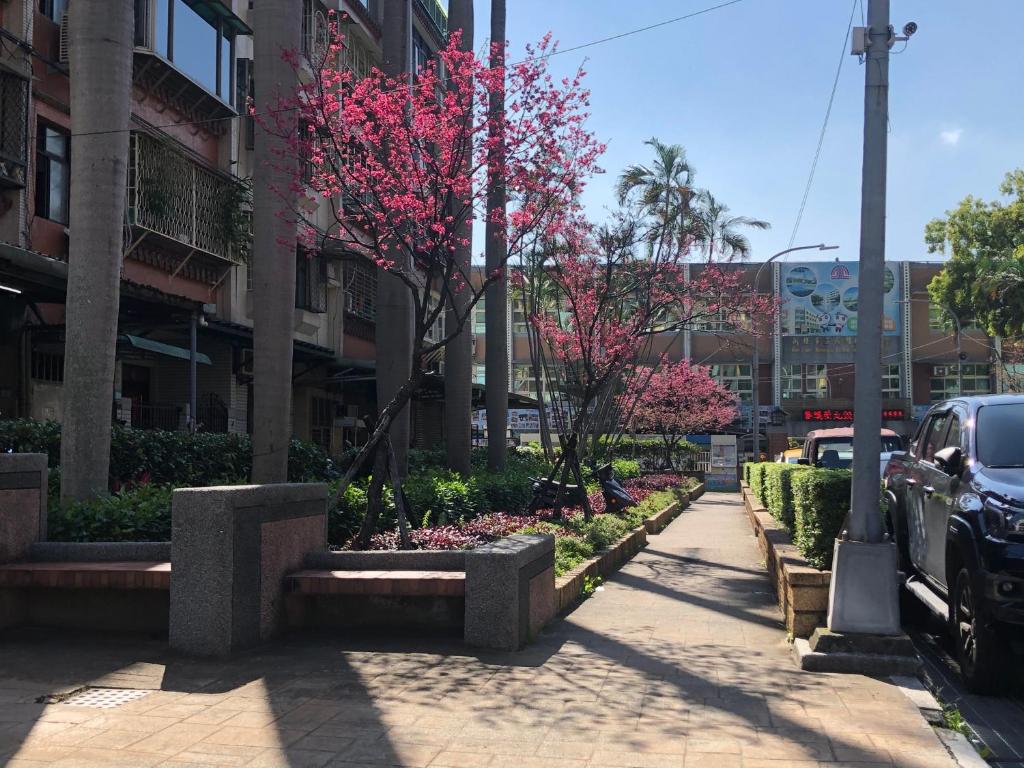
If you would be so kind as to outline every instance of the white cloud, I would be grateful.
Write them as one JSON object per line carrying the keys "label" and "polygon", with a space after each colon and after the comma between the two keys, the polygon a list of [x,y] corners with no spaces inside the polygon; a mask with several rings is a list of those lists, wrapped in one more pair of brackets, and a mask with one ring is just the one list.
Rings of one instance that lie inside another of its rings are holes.
{"label": "white cloud", "polygon": [[942,143],[949,146],[957,146],[963,134],[963,128],[958,128],[954,129],[940,131],[939,138]]}

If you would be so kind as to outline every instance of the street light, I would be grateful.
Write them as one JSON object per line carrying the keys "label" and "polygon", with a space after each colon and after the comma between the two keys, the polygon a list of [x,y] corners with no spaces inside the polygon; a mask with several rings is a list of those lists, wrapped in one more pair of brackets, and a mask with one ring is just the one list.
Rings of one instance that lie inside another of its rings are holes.
{"label": "street light", "polygon": [[[760,452],[760,423],[759,400],[759,357],[758,338],[752,336],[752,430],[755,458]],[[765,268],[781,257],[794,251],[807,250],[833,250],[839,247],[835,245],[827,245],[821,244],[792,247],[776,253],[762,263],[755,274],[751,289],[751,307],[756,300],[761,273]],[[776,359],[775,364],[780,364]]]}

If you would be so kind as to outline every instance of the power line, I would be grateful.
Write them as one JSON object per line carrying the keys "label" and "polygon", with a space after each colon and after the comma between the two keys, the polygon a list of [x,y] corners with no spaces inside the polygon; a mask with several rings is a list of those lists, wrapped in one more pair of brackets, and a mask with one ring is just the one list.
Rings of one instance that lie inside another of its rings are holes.
{"label": "power line", "polygon": [[797,236],[812,185],[817,165],[819,161],[842,69],[846,56],[846,50],[859,0],[853,0],[848,24],[843,39],[838,63],[816,149],[807,180],[798,213],[791,235],[788,247],[792,247]]}
{"label": "power line", "polygon": [[[632,36],[694,18],[744,2],[744,0],[729,0],[724,2],[683,15],[607,37],[597,39],[564,49],[556,49],[541,55],[524,58],[505,67],[510,67],[551,58]],[[245,113],[200,120],[149,126],[152,128],[159,129],[204,125],[253,116]],[[71,138],[130,132],[134,129],[128,128],[74,133],[70,134]],[[290,108],[282,111],[293,111],[298,108]],[[406,90],[405,86],[400,90]]]}

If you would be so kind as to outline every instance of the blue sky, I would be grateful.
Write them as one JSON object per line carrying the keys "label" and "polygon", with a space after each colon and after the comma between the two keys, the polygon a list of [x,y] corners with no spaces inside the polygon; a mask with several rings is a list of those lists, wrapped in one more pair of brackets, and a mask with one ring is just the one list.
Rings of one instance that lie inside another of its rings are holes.
{"label": "blue sky", "polygon": [[[665,27],[557,57],[551,64],[557,74],[585,65],[592,93],[592,129],[610,146],[602,164],[608,172],[592,182],[585,201],[594,218],[613,202],[614,180],[621,167],[649,158],[642,141],[652,136],[685,146],[699,182],[738,213],[771,221],[771,231],[750,233],[755,261],[788,247],[842,46],[852,4],[846,0],[746,0],[736,5]],[[969,193],[992,198],[1005,171],[1024,164],[1024,59],[1019,40],[1024,24],[1024,2],[1018,0],[892,0],[892,20],[898,29],[912,19],[920,28],[905,51],[891,60],[887,259],[929,259],[923,241],[923,226]],[[823,149],[796,245],[825,241],[841,247],[826,258],[858,259],[864,68],[847,52]],[[514,55],[550,29],[565,48],[658,22],[715,4],[714,0],[508,0],[508,35]],[[489,2],[477,2],[477,43],[487,38]]]}

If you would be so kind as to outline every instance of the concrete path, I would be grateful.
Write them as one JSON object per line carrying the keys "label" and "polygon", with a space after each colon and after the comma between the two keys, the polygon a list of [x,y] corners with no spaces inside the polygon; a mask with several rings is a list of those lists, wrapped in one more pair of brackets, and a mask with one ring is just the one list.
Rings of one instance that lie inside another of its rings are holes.
{"label": "concrete path", "polygon": [[[168,658],[161,643],[77,641],[52,636],[0,638],[0,764],[15,768],[31,766],[163,766],[232,765],[298,767],[382,765],[517,768],[573,766],[659,768],[795,768],[890,765],[918,768],[956,765],[914,707],[894,686],[865,677],[804,674],[794,666],[759,554],[735,494],[706,494],[591,598],[546,631],[538,643],[520,654],[472,654],[449,641],[415,638],[383,642],[340,638],[298,640],[221,664]],[[154,690],[137,700],[111,709],[35,703],[40,694],[87,684]]]}

